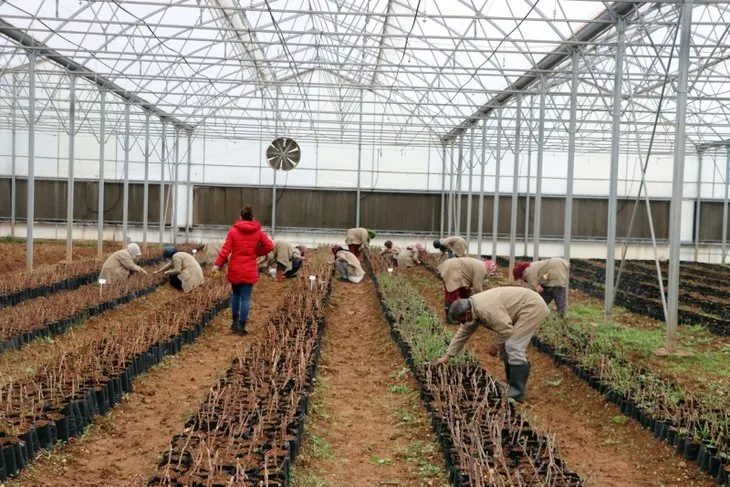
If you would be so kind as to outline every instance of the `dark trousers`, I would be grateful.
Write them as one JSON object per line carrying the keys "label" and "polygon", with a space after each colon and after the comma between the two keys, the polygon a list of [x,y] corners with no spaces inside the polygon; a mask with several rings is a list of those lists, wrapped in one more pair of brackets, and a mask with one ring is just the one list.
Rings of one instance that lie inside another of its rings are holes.
{"label": "dark trousers", "polygon": [[253,284],[232,284],[232,294],[231,303],[233,320],[237,320],[246,323],[249,311],[251,293],[252,293]]}
{"label": "dark trousers", "polygon": [[359,258],[360,256],[360,251],[361,245],[357,244],[348,244],[348,247],[349,251]]}
{"label": "dark trousers", "polygon": [[560,318],[564,318],[566,310],[566,296],[567,292],[565,287],[559,287],[543,287],[543,291],[541,294],[546,304],[550,304],[554,300],[556,303],[556,305]]}
{"label": "dark trousers", "polygon": [[299,259],[292,259],[292,269],[288,271],[285,272],[284,275],[286,278],[290,278],[295,277],[296,274],[301,267],[302,263],[303,262]]}
{"label": "dark trousers", "polygon": [[469,289],[463,287],[451,292],[445,291],[445,306],[450,306],[454,302],[459,299],[465,299],[470,297],[471,293]]}
{"label": "dark trousers", "polygon": [[178,276],[179,275],[169,275],[169,281],[170,285],[176,289],[180,290],[184,289],[181,281]]}

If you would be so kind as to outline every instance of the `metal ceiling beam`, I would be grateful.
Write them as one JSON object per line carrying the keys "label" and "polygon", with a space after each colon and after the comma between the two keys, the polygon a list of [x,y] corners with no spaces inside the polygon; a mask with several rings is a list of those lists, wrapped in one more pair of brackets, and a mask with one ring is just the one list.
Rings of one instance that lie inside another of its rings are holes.
{"label": "metal ceiling beam", "polygon": [[590,22],[564,41],[549,54],[538,61],[534,68],[530,69],[507,88],[505,92],[494,97],[481,107],[478,111],[445,134],[441,138],[442,143],[446,143],[463,133],[482,118],[489,115],[497,107],[503,105],[515,96],[515,92],[523,91],[539,78],[541,73],[552,70],[571,57],[571,48],[578,43],[584,43],[592,41],[605,32],[614,27],[616,21],[627,16],[642,5],[649,2],[636,0],[630,1],[615,2]]}
{"label": "metal ceiling beam", "polygon": [[93,72],[84,66],[63,55],[27,34],[20,29],[0,18],[0,34],[43,57],[55,63],[70,72],[76,73],[101,88],[120,97],[124,100],[139,107],[155,116],[172,124],[191,134],[194,130],[194,126],[186,123],[160,109],[155,105],[143,99],[135,93],[128,91],[102,75]]}

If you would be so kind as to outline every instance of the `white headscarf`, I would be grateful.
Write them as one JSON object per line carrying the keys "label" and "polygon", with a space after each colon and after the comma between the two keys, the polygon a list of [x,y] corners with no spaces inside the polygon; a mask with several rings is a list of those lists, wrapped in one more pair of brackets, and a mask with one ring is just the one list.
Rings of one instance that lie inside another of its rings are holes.
{"label": "white headscarf", "polygon": [[127,248],[128,252],[134,257],[141,255],[141,250],[138,244],[136,243],[132,243],[127,246]]}

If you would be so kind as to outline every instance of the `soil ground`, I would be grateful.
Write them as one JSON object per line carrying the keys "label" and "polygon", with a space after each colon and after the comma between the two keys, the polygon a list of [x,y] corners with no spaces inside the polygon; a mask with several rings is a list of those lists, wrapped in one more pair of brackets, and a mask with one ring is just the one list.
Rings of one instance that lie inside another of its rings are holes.
{"label": "soil ground", "polygon": [[[248,336],[241,337],[230,332],[230,311],[226,310],[217,317],[194,344],[185,347],[179,355],[167,357],[158,365],[135,381],[133,393],[126,396],[123,401],[106,416],[95,421],[81,438],[73,440],[67,445],[59,446],[37,458],[18,480],[21,485],[46,486],[127,486],[133,482],[146,486],[146,479],[153,474],[161,457],[173,435],[181,431],[186,420],[196,411],[207,392],[228,367],[236,347],[244,346],[247,341],[254,340],[270,313],[280,305],[284,296],[281,284],[263,278],[255,287],[252,297]],[[292,284],[288,282],[283,285],[288,287]]]}
{"label": "soil ground", "polygon": [[359,285],[336,281],[327,313],[323,349],[311,411],[306,426],[306,441],[296,464],[295,487],[436,486],[444,485],[443,459],[433,436],[425,410],[420,402],[415,381],[408,370],[394,341],[390,338],[388,325],[382,317],[374,285],[367,275]]}
{"label": "soil ground", "polygon": [[[521,409],[530,423],[548,433],[555,435],[561,456],[590,486],[716,486],[715,482],[708,476],[700,472],[694,463],[686,463],[667,445],[658,441],[636,422],[625,417],[616,406],[574,375],[570,369],[556,366],[548,356],[539,352],[531,346],[528,352],[532,365],[526,400]],[[444,319],[443,304],[443,283],[423,268],[408,270],[410,279],[433,309]],[[488,355],[486,350],[494,334],[481,327],[466,346],[491,374],[504,381],[504,367],[500,359]],[[446,326],[455,333],[457,326]]]}
{"label": "soil ground", "polygon": [[[14,240],[8,241],[0,240],[0,253],[3,257],[0,263],[0,274],[10,272],[24,270],[26,263],[25,240]],[[48,264],[56,264],[66,259],[66,250],[65,241],[56,240],[52,241],[36,241],[34,245],[33,258],[35,267]],[[97,254],[95,241],[74,241],[73,248],[73,259],[90,258],[95,258]],[[103,247],[105,253],[113,252],[122,248],[122,242],[104,242]]]}

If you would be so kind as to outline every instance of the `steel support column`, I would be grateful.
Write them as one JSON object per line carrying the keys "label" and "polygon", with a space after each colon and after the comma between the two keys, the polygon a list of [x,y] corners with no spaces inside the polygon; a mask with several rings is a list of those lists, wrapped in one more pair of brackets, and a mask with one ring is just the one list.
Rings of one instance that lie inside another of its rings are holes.
{"label": "steel support column", "polygon": [[667,349],[672,350],[676,345],[676,341],[678,318],[678,300],[680,271],[681,229],[685,155],[685,142],[688,78],[690,59],[693,0],[685,0],[682,6],[678,74],[674,152],[674,169],[672,191],[672,198],[670,206],[670,225],[669,240],[670,244],[668,278],[668,292]]}
{"label": "steel support column", "polygon": [[524,227],[524,248],[523,255],[528,256],[530,221],[530,214],[531,196],[530,192],[531,188],[531,175],[532,153],[533,131],[533,115],[534,97],[530,96],[530,101],[528,133],[528,141],[526,183],[525,204]]}
{"label": "steel support column", "polygon": [[536,189],[534,215],[534,225],[533,260],[539,260],[539,255],[541,224],[542,184],[544,141],[544,136],[546,93],[546,86],[544,78],[541,81],[538,134],[537,150]]}
{"label": "steel support column", "polygon": [[518,201],[519,179],[520,149],[520,143],[522,95],[518,93],[516,103],[515,128],[515,137],[513,145],[514,151],[513,186],[511,206],[510,244],[509,269],[509,280],[513,282],[513,276],[512,271],[515,264],[516,236],[517,236],[517,217]]}
{"label": "steel support column", "polygon": [[16,177],[17,173],[16,160],[17,156],[16,139],[16,107],[19,96],[19,89],[18,85],[17,74],[13,73],[12,76],[12,90],[13,96],[11,102],[11,203],[11,237],[15,237],[16,215],[17,185]]}
{"label": "steel support column", "polygon": [[67,203],[67,224],[66,247],[66,261],[70,263],[73,258],[73,220],[74,209],[75,151],[76,119],[76,74],[69,74],[69,125],[68,134],[69,138],[68,159]]}
{"label": "steel support column", "polygon": [[501,160],[502,156],[501,149],[502,125],[502,107],[499,107],[497,113],[497,137],[495,159],[495,186],[493,202],[492,238],[492,259],[496,262],[497,258],[498,242],[499,205],[500,191],[500,180]]}
{"label": "steel support column", "polygon": [[105,152],[105,141],[106,135],[105,131],[106,113],[106,90],[100,90],[100,124],[99,141],[100,145],[99,160],[99,176],[97,196],[97,211],[98,215],[97,241],[97,259],[103,259],[103,243],[104,209],[104,186]]}
{"label": "steel support column", "polygon": [[482,133],[481,156],[480,181],[478,218],[478,227],[477,231],[478,235],[477,256],[482,257],[483,230],[484,196],[484,187],[486,158],[486,132],[487,118],[485,117],[482,122]]}
{"label": "steel support column", "polygon": [[449,186],[448,209],[448,221],[447,236],[453,235],[454,225],[453,217],[454,215],[454,152],[455,146],[453,140],[451,144],[450,155],[450,161]]}
{"label": "steel support column", "polygon": [[[697,180],[696,184],[697,192],[695,203],[694,228],[694,260],[698,262],[699,254],[699,248],[701,224],[701,186],[702,176],[703,156],[702,152],[698,152],[697,156],[698,158],[698,165]],[[709,258],[709,251],[708,256]]]}
{"label": "steel support column", "polygon": [[442,174],[441,197],[440,226],[440,230],[439,234],[440,238],[444,238],[445,209],[446,205],[445,187],[446,181],[446,147],[444,144],[442,147]]}
{"label": "steel support column", "polygon": [[34,213],[35,171],[35,105],[36,101],[35,92],[36,70],[36,53],[32,50],[28,52],[28,158],[27,195],[26,230],[27,228],[26,242],[26,266],[28,271],[32,271],[33,267],[33,258],[34,244],[33,240],[34,220]]}
{"label": "steel support column", "polygon": [[469,176],[467,199],[466,229],[466,233],[467,249],[469,249],[466,254],[470,254],[471,242],[471,228],[472,206],[473,182],[474,151],[474,130],[477,125],[473,125],[471,130],[469,148],[470,146]]}
{"label": "steel support column", "polygon": [[618,185],[618,172],[620,149],[621,110],[622,92],[624,44],[624,20],[620,18],[617,22],[617,42],[615,60],[614,93],[612,109],[613,113],[609,191],[607,241],[607,250],[604,306],[605,316],[607,320],[611,318],[613,302],[615,275],[615,252],[616,230]]}
{"label": "steel support column", "polygon": [[[564,230],[564,259],[570,263],[571,253],[573,202],[574,178],[577,114],[578,71],[579,53],[578,49],[574,49],[572,53],[572,73],[571,86],[570,113],[568,137],[568,153],[566,183]],[[566,282],[566,307],[569,297],[569,293],[570,279],[568,275]]]}
{"label": "steel support column", "polygon": [[361,175],[362,153],[362,129],[363,107],[363,91],[362,87],[359,91],[360,98],[359,101],[359,117],[358,140],[357,178],[356,203],[356,216],[355,227],[360,228],[361,198]]}
{"label": "steel support column", "polygon": [[722,228],[722,251],[721,249],[722,263],[725,264],[727,253],[727,242],[728,220],[728,206],[730,186],[728,178],[730,177],[730,145],[726,149],[726,161],[724,181],[723,215]]}
{"label": "steel support column", "polygon": [[456,221],[455,233],[461,236],[461,220],[462,198],[462,182],[463,160],[463,144],[464,134],[462,133],[459,138],[458,164],[457,171],[456,194],[456,213],[455,217]]}
{"label": "steel support column", "polygon": [[144,160],[144,173],[143,192],[142,225],[142,245],[144,250],[147,250],[148,228],[149,191],[149,170],[150,148],[150,115],[147,111],[145,115],[145,137]]}
{"label": "steel support column", "polygon": [[179,148],[180,128],[175,128],[174,151],[173,179],[171,187],[171,201],[172,243],[174,246],[177,242],[178,220],[178,211],[177,207],[178,201],[179,171],[180,157]]}
{"label": "steel support column", "polygon": [[130,103],[125,103],[125,119],[124,150],[123,184],[122,230],[122,238],[124,245],[128,245],[128,236],[129,184],[129,158],[131,150],[130,143],[130,114],[131,108]]}
{"label": "steel support column", "polygon": [[190,230],[192,226],[191,201],[193,197],[193,186],[191,181],[192,171],[192,131],[187,131],[187,169],[186,182],[187,194],[186,201],[185,234],[186,242],[189,242],[190,234]]}
{"label": "steel support column", "polygon": [[165,165],[167,157],[167,122],[162,119],[161,161],[160,176],[159,217],[160,219],[159,224],[160,233],[159,238],[160,247],[164,245],[165,215]]}

